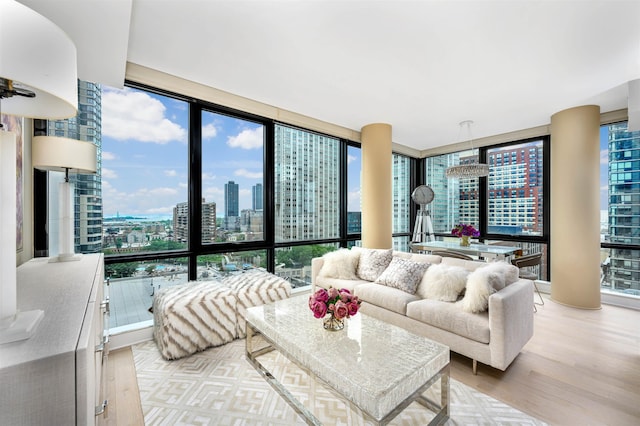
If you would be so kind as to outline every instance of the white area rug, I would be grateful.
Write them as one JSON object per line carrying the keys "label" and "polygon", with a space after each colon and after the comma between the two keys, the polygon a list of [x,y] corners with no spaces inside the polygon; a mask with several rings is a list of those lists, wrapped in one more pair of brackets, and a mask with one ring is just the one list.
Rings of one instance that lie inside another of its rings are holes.
{"label": "white area rug", "polygon": [[[157,425],[300,425],[306,424],[298,415],[265,380],[244,357],[245,340],[237,340],[223,346],[207,350],[179,360],[164,361],[153,341],[143,342],[132,347],[146,426]],[[358,409],[345,403],[321,384],[316,382],[285,357],[275,351],[259,358],[288,390],[294,395],[325,425],[371,425],[370,421],[364,418]],[[546,424],[452,379],[450,383],[451,391],[450,418],[446,425],[542,425]],[[413,403],[389,424],[396,425],[425,425],[433,417],[432,413],[420,404]]]}

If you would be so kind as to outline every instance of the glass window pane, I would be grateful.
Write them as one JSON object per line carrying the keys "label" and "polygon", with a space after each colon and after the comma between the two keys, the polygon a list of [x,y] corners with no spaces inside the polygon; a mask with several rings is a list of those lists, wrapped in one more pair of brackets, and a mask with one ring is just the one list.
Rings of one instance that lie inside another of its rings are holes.
{"label": "glass window pane", "polygon": [[279,242],[322,239],[339,237],[340,175],[339,171],[340,157],[340,143],[338,139],[282,125],[275,125],[275,241]]}
{"label": "glass window pane", "polygon": [[487,179],[488,190],[487,199],[487,216],[488,232],[493,233],[511,235],[543,235],[543,140],[538,140],[525,143],[500,147],[487,150],[487,159],[490,169],[490,173]]}
{"label": "glass window pane", "polygon": [[263,209],[264,189],[264,125],[227,115],[204,111],[202,117],[202,244],[235,241],[252,241],[264,239]]}
{"label": "glass window pane", "polygon": [[266,270],[266,250],[252,250],[248,251],[234,252],[220,254],[200,255],[197,259],[197,281],[213,281],[221,279],[228,275],[239,273],[243,271],[260,268],[258,269]]}
{"label": "glass window pane", "polygon": [[[640,245],[640,131],[630,132],[627,127],[627,122],[620,122],[601,127],[601,230],[601,241],[629,245]],[[639,296],[640,292],[640,251],[630,248],[603,249],[601,263],[601,288],[610,291]]]}
{"label": "glass window pane", "polygon": [[173,217],[176,206],[187,201],[188,187],[188,115],[189,107],[186,102],[134,88],[117,89],[104,86],[102,100],[102,194],[104,218],[103,222],[104,232],[103,250],[105,254],[119,254],[146,251],[162,251],[186,248],[187,234],[175,233]]}
{"label": "glass window pane", "polygon": [[186,258],[176,258],[174,259],[154,260],[129,262],[105,265],[105,275],[110,281],[109,291],[110,303],[110,321],[109,326],[112,333],[140,327],[138,323],[154,320],[151,310],[154,294],[160,289],[186,283],[188,279]]}
{"label": "glass window pane", "polygon": [[362,166],[361,149],[353,146],[348,146],[347,151],[347,183],[348,187],[347,230],[347,234],[361,233],[361,180]]}
{"label": "glass window pane", "polygon": [[296,246],[279,248],[275,250],[276,261],[275,274],[286,279],[291,282],[292,288],[311,286],[311,262],[313,258],[320,257],[326,253],[338,249],[338,244],[315,244],[313,245]]}
{"label": "glass window pane", "polygon": [[429,206],[434,232],[449,234],[454,226],[460,222],[479,228],[478,189],[478,179],[449,179],[445,176],[445,172],[448,167],[477,158],[477,151],[464,151],[426,158],[425,168],[426,172],[425,182],[434,192],[434,199]]}
{"label": "glass window pane", "polygon": [[410,186],[410,158],[402,155],[392,154],[392,203],[393,233],[404,233],[409,232],[410,218],[411,189]]}

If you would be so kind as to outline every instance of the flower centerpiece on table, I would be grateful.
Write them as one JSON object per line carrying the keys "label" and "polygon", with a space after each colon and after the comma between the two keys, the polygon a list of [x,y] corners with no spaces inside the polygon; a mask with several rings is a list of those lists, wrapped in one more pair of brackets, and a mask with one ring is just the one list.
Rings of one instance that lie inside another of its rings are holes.
{"label": "flower centerpiece on table", "polygon": [[323,324],[324,328],[332,331],[344,329],[344,318],[349,318],[357,313],[361,303],[357,296],[351,294],[349,290],[345,288],[339,290],[335,288],[331,287],[327,290],[323,288],[319,289],[309,297],[309,306],[315,318],[324,318]]}
{"label": "flower centerpiece on table", "polygon": [[460,223],[452,229],[451,234],[460,238],[460,246],[469,246],[470,242],[469,241],[470,237],[480,237],[480,232],[476,228],[471,225],[464,224]]}

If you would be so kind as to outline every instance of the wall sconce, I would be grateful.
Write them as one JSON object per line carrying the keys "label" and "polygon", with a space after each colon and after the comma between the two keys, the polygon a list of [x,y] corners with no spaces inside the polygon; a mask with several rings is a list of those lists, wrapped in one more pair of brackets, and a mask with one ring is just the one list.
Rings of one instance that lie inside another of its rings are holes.
{"label": "wall sconce", "polygon": [[96,165],[97,147],[93,143],[60,137],[46,136],[35,136],[32,143],[32,167],[43,170],[65,172],[65,180],[59,184],[59,230],[58,257],[50,257],[50,262],[62,261],[79,260],[81,255],[74,255],[74,185],[69,180],[69,172],[82,173],[96,173]]}
{"label": "wall sconce", "polygon": [[[67,34],[46,18],[27,7],[13,0],[0,0],[0,100],[3,113],[30,118],[56,119],[72,117],[77,114],[77,71],[76,48]],[[32,335],[45,314],[41,309],[24,312],[17,311],[16,268],[16,160],[15,136],[0,130],[0,163],[2,170],[0,177],[0,199],[2,200],[0,222],[0,344],[26,339]]]}

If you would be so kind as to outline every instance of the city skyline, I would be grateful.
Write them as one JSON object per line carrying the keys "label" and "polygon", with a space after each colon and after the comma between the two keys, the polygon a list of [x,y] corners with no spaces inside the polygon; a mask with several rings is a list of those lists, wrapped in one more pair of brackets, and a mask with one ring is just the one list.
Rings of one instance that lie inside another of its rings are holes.
{"label": "city skyline", "polygon": [[[119,89],[103,86],[102,103],[102,181],[103,217],[132,216],[161,220],[171,219],[175,205],[188,201],[188,104],[180,100],[132,88]],[[216,113],[204,111],[202,117],[203,162],[202,169],[202,196],[208,202],[216,202],[219,217],[225,217],[224,185],[231,181],[238,184],[239,211],[250,210],[253,206],[252,188],[258,184],[264,187],[263,176],[264,153],[263,138],[264,130],[262,124]],[[348,155],[348,194],[349,211],[360,211],[360,188],[361,156],[360,149],[351,148]],[[149,149],[151,143],[155,148]]]}

